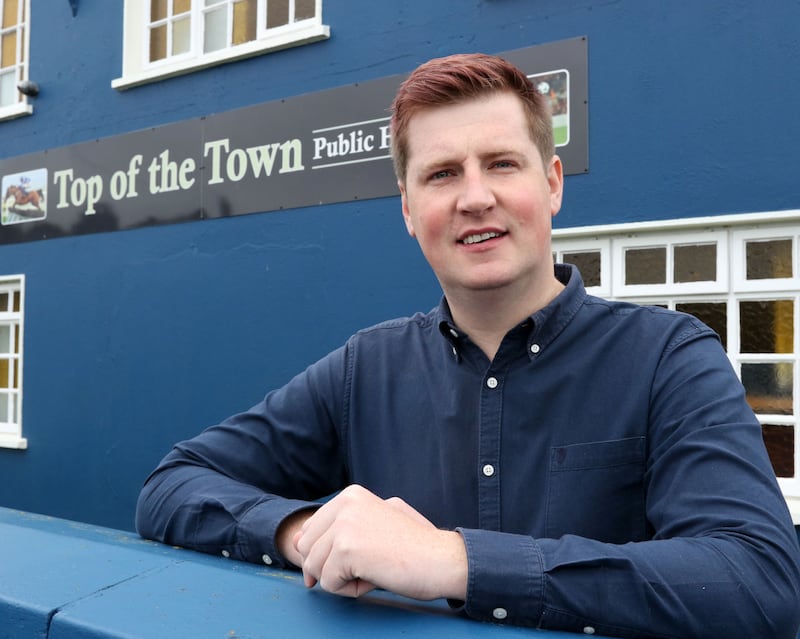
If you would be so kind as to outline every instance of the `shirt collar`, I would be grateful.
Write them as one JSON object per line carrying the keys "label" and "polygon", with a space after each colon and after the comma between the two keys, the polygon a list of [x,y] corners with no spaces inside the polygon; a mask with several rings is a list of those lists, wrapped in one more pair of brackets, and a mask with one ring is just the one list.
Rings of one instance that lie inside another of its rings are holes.
{"label": "shirt collar", "polygon": [[[568,264],[554,264],[554,275],[565,287],[558,296],[545,307],[536,312],[520,324],[528,324],[531,328],[528,339],[528,353],[531,359],[540,354],[543,348],[553,340],[569,322],[583,303],[586,293],[581,276],[577,268]],[[443,296],[435,312],[436,320],[440,331],[450,344],[456,360],[460,361],[461,342],[469,336],[454,323],[447,299]]]}

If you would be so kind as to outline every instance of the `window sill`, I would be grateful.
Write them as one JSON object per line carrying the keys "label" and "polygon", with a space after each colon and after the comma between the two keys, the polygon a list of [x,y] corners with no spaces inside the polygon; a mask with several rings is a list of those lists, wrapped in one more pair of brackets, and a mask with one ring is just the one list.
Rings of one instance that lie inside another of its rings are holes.
{"label": "window sill", "polygon": [[266,40],[249,42],[238,46],[234,49],[227,49],[186,60],[170,61],[144,69],[135,69],[112,81],[111,85],[113,89],[123,90],[200,70],[206,68],[282,49],[308,44],[330,38],[330,28],[326,25],[312,25],[310,26],[273,36]]}
{"label": "window sill", "polygon": [[6,434],[0,434],[0,448],[4,448],[22,450],[27,449],[28,443],[26,439],[18,435]]}
{"label": "window sill", "polygon": [[13,119],[24,116],[31,115],[33,112],[33,106],[24,102],[20,102],[6,107],[0,107],[0,121]]}

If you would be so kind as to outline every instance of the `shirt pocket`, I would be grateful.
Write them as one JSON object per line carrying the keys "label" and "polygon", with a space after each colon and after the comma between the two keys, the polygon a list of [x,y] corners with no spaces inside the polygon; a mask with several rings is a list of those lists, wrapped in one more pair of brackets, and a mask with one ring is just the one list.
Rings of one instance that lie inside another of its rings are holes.
{"label": "shirt pocket", "polygon": [[646,525],[644,475],[645,471],[645,437],[633,437],[619,440],[585,443],[555,447],[551,449],[547,500],[546,537],[558,538],[568,533],[610,543],[622,543],[646,539]]}

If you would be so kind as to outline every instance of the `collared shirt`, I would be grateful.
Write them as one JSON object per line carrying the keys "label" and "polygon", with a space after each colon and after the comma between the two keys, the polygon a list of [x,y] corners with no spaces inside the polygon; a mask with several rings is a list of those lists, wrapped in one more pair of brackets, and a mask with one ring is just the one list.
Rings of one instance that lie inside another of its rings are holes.
{"label": "collared shirt", "polygon": [[624,637],[760,637],[795,639],[800,621],[800,571],[796,536],[765,450],[758,422],[745,401],[743,389],[714,333],[690,315],[588,297],[576,269],[557,265],[556,274],[566,287],[555,300],[507,334],[492,362],[453,322],[445,300],[433,311],[367,328],[248,411],[177,445],[148,480],[138,506],[137,525],[143,536],[244,560],[286,565],[273,543],[276,529],[285,516],[355,482],[384,497],[399,496],[441,528],[457,529],[465,539],[469,565],[466,613],[478,619]]}

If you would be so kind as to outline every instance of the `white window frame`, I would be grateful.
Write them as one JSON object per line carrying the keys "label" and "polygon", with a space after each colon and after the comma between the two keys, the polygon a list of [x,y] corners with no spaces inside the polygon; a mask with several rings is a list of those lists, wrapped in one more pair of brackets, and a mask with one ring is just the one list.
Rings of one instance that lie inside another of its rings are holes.
{"label": "white window frame", "polygon": [[[704,231],[688,236],[684,233],[662,235],[644,234],[633,234],[627,237],[614,240],[612,287],[618,297],[634,297],[658,295],[719,293],[728,290],[728,239],[725,231]],[[716,243],[716,281],[709,281],[676,283],[672,282],[674,262],[673,255],[675,246],[711,244]],[[625,252],[630,249],[661,248],[666,248],[666,282],[662,284],[645,284],[629,285],[625,283]]]}
{"label": "white window frame", "polygon": [[[205,8],[198,2],[192,3],[192,45],[189,53],[149,63],[149,12],[150,2],[146,0],[124,0],[123,61],[122,76],[112,81],[111,86],[117,89],[124,89],[192,72],[236,60],[286,48],[313,43],[330,37],[330,28],[322,23],[322,0],[316,0],[315,18],[269,29],[265,28],[266,5],[269,0],[258,0],[258,26],[255,40],[203,54],[202,14]],[[291,8],[295,3],[291,0]]]}
{"label": "white window frame", "polygon": [[7,293],[12,296],[16,291],[20,294],[19,312],[0,309],[0,323],[9,324],[16,330],[19,347],[17,355],[18,364],[17,371],[18,378],[16,391],[10,391],[10,395],[16,396],[16,419],[7,420],[8,415],[0,416],[0,448],[27,449],[27,440],[22,436],[23,362],[24,326],[25,280],[24,275],[15,275],[13,276],[0,276],[0,293]]}
{"label": "white window frame", "polygon": [[[16,79],[15,86],[20,82],[28,79],[29,59],[30,24],[30,11],[29,0],[21,0],[18,5],[18,21],[13,30],[17,30],[16,49],[16,62],[13,68]],[[19,93],[19,98],[15,103],[0,107],[0,121],[12,119],[32,114],[34,108],[29,102],[27,96]],[[0,0],[0,18],[2,14],[4,0]],[[9,32],[13,29],[3,30],[0,25],[0,33]],[[18,37],[21,31],[23,37]]]}
{"label": "white window frame", "polygon": [[[800,268],[798,264],[798,229],[788,227],[783,229],[784,233],[776,235],[776,229],[766,228],[755,229],[747,231],[733,231],[732,236],[732,263],[736,266],[732,270],[735,289],[742,291],[751,291],[760,293],[800,288]],[[793,267],[793,278],[785,278],[746,280],[746,242],[751,241],[780,240],[783,239],[793,239],[792,263]]]}
{"label": "white window frame", "polygon": [[[793,415],[757,414],[760,423],[794,426],[794,478],[779,477],[778,481],[796,525],[800,525],[800,209],[793,210],[622,224],[557,229],[553,230],[553,253],[559,259],[565,253],[594,249],[610,253],[609,259],[601,259],[601,286],[586,292],[643,304],[665,304],[670,308],[675,308],[676,303],[699,302],[727,302],[727,351],[732,364],[740,378],[742,363],[793,362]],[[713,282],[671,283],[652,285],[624,285],[624,251],[628,248],[667,246],[667,276],[671,277],[671,246],[701,243],[717,241],[717,280]],[[790,299],[794,301],[794,352],[790,354],[758,354],[740,353],[738,302],[750,300],[773,300]],[[746,241],[793,239],[793,278],[746,280]],[[602,272],[609,265],[610,273]],[[604,286],[609,280],[610,290]]]}
{"label": "white window frame", "polygon": [[586,292],[592,295],[606,297],[611,296],[611,239],[596,237],[591,239],[577,239],[563,245],[554,243],[553,252],[557,262],[564,262],[565,253],[599,252],[601,265],[600,277],[601,281],[599,286],[586,286]]}

